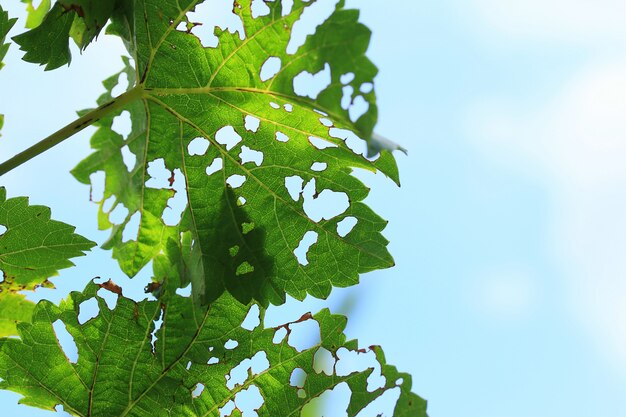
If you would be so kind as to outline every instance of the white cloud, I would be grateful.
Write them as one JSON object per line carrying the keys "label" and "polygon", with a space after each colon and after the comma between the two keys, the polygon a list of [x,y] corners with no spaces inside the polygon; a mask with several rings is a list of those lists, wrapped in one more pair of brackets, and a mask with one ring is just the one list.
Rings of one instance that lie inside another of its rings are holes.
{"label": "white cloud", "polygon": [[475,145],[496,161],[516,169],[545,183],[553,198],[552,227],[551,234],[553,254],[567,279],[572,311],[591,332],[593,338],[604,351],[626,368],[626,251],[626,62],[602,65],[583,72],[569,82],[551,103],[525,113],[509,105],[495,101],[478,104],[470,114],[472,137],[476,138]]}
{"label": "white cloud", "polygon": [[543,40],[549,39],[563,41],[570,41],[586,43],[594,43],[601,40],[617,41],[621,43],[626,42],[626,25],[624,25],[624,16],[626,16],[626,2],[619,0],[535,0],[514,1],[492,0],[475,0],[471,3],[483,19],[503,32],[518,36],[537,38]]}

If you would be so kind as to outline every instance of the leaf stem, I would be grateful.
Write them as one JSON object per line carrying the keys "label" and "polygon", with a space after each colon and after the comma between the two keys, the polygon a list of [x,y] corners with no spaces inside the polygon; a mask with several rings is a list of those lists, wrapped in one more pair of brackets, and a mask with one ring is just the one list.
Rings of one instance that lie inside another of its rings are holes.
{"label": "leaf stem", "polygon": [[32,146],[0,164],[0,177],[33,158],[45,152],[55,146],[99,120],[103,117],[137,99],[143,95],[143,86],[137,86],[132,89],[91,111],[79,118]]}

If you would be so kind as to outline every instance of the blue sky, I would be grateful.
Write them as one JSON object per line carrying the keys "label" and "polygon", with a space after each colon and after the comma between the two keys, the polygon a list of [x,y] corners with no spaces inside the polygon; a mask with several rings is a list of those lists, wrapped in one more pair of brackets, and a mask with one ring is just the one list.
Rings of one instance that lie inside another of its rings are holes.
{"label": "blue sky", "polygon": [[[414,391],[429,400],[430,417],[518,417],[526,416],[609,417],[626,414],[626,276],[626,222],[624,218],[626,179],[626,28],[623,24],[626,5],[615,0],[527,0],[521,3],[486,0],[406,2],[392,5],[371,1],[348,1],[348,5],[360,8],[363,21],[374,31],[369,55],[381,70],[376,80],[380,116],[377,132],[407,147],[409,156],[398,155],[403,187],[399,188],[377,175],[363,177],[373,187],[368,202],[390,223],[385,232],[398,266],[363,276],[359,288],[335,291],[329,304],[337,307],[346,296],[356,299],[347,333],[365,345],[382,344],[389,362],[413,375]],[[21,63],[18,48],[12,47],[0,76],[0,110],[7,118],[0,145],[2,160],[74,119],[74,110],[91,107],[102,90],[99,82],[120,68],[120,45],[104,37],[66,68],[45,74],[33,65]],[[0,179],[10,195],[28,194],[33,203],[51,206],[55,218],[76,225],[80,233],[102,243],[108,233],[95,230],[96,206],[88,203],[88,188],[77,183],[67,172],[89,153],[88,131]],[[130,284],[104,251],[96,251],[53,280],[59,289],[40,291],[33,297],[57,300],[98,274],[139,290],[149,279],[148,270]],[[0,396],[6,416],[43,416],[52,414],[14,405],[18,396],[4,391]],[[280,313],[288,319],[329,303],[309,300],[304,306],[293,303]],[[8,10],[19,11],[17,2]]]}

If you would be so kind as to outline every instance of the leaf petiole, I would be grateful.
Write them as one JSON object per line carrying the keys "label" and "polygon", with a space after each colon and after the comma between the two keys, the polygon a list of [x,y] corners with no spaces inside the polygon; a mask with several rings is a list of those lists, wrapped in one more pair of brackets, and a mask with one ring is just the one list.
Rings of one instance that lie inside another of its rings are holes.
{"label": "leaf petiole", "polygon": [[121,108],[133,101],[142,97],[144,91],[142,86],[139,85],[80,117],[74,121],[32,146],[0,164],[0,177],[17,167],[57,145],[100,119],[104,116]]}

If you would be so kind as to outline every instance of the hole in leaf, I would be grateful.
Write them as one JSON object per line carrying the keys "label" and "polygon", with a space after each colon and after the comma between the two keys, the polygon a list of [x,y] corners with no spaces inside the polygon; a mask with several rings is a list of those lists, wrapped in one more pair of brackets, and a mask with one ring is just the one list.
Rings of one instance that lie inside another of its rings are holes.
{"label": "hole in leaf", "polygon": [[321,150],[328,148],[335,148],[339,146],[331,142],[317,137],[311,136],[308,138],[310,143],[316,148],[320,150]]}
{"label": "hole in leaf", "polygon": [[132,240],[137,241],[140,225],[141,215],[139,211],[136,211],[131,217],[124,227],[122,234],[122,242],[127,242]]}
{"label": "hole in leaf", "polygon": [[207,166],[205,173],[210,176],[211,175],[223,169],[223,159],[218,157],[219,158],[215,158],[209,166]]}
{"label": "hole in leaf", "polygon": [[226,386],[231,390],[238,385],[242,385],[249,378],[249,370],[254,374],[258,374],[268,369],[270,365],[268,360],[267,355],[264,351],[259,351],[253,356],[242,361],[232,369],[228,375]]}
{"label": "hole in leaf", "polygon": [[190,21],[203,23],[194,29],[195,34],[199,39],[204,47],[210,47],[215,48],[218,44],[218,39],[214,32],[216,27],[233,34],[238,33],[241,40],[243,40],[245,36],[242,19],[233,12],[233,1],[206,1],[195,6],[194,10],[187,15]]}
{"label": "hole in leaf", "polygon": [[364,83],[360,86],[360,90],[363,94],[367,94],[373,91],[374,86],[373,83],[367,82],[368,83]]}
{"label": "hole in leaf", "polygon": [[319,120],[321,124],[327,127],[331,127],[333,126],[333,122],[329,119],[325,117],[323,117],[319,119]]}
{"label": "hole in leaf", "polygon": [[110,212],[108,217],[110,222],[117,225],[122,224],[127,217],[129,213],[129,210],[123,205],[124,204],[118,203],[115,208],[112,212]]}
{"label": "hole in leaf", "polygon": [[329,131],[329,135],[332,137],[344,140],[346,146],[352,150],[356,154],[366,156],[367,154],[367,145],[366,141],[360,138],[353,132],[347,129],[331,128]]}
{"label": "hole in leaf", "polygon": [[192,397],[195,398],[199,397],[202,393],[204,391],[205,387],[203,384],[199,383],[198,383],[192,392]]}
{"label": "hole in leaf", "polygon": [[219,363],[219,358],[215,357],[211,357],[207,362],[208,365],[211,365]]}
{"label": "hole in leaf", "polygon": [[288,332],[287,331],[283,326],[275,331],[272,342],[275,344],[277,344],[281,343],[284,339]]}
{"label": "hole in leaf", "polygon": [[195,137],[188,145],[188,152],[190,156],[197,155],[205,155],[210,143],[206,138],[202,137]]}
{"label": "hole in leaf", "polygon": [[286,111],[290,113],[293,111],[293,105],[289,103],[287,103],[283,106],[285,110]]}
{"label": "hole in leaf", "polygon": [[298,397],[302,399],[305,398],[306,398],[306,391],[304,389],[300,388],[297,392]]}
{"label": "hole in leaf", "polygon": [[127,73],[123,72],[119,75],[117,84],[113,88],[111,91],[111,96],[113,97],[117,97],[127,91],[129,83]]}
{"label": "hole in leaf", "polygon": [[359,95],[353,100],[352,104],[349,108],[349,116],[351,121],[355,122],[363,115],[369,110],[369,103],[365,100],[363,96]]}
{"label": "hole in leaf", "polygon": [[2,235],[8,230],[7,227],[1,224],[0,225],[0,235]]}
{"label": "hole in leaf", "polygon": [[260,325],[260,310],[258,305],[254,304],[250,308],[248,312],[241,325],[241,327],[247,330],[251,331]]}
{"label": "hole in leaf", "polygon": [[280,70],[282,62],[280,58],[273,56],[267,59],[262,66],[260,72],[260,78],[263,82],[267,81],[275,76]]}
{"label": "hole in leaf", "polygon": [[304,387],[305,382],[307,377],[307,373],[301,368],[298,368],[294,369],[290,377],[290,385],[294,387],[298,387],[300,388]]}
{"label": "hole in leaf", "polygon": [[164,189],[169,188],[169,179],[171,176],[171,172],[166,168],[164,158],[159,158],[148,163],[147,172],[150,177],[146,183],[146,187],[150,188],[159,189]]}
{"label": "hole in leaf", "polygon": [[115,196],[113,195],[108,198],[102,203],[102,211],[106,213],[110,212],[110,211],[113,207],[116,200]]}
{"label": "hole in leaf", "polygon": [[244,197],[240,196],[237,199],[237,203],[240,207],[241,206],[245,205],[247,201]]}
{"label": "hole in leaf", "polygon": [[341,106],[344,110],[348,110],[350,106],[352,103],[352,95],[354,91],[353,87],[349,85],[342,87],[342,89],[343,95],[341,101]]}
{"label": "hole in leaf", "polygon": [[349,216],[341,220],[337,225],[337,234],[342,237],[345,237],[356,225],[358,221],[355,217]]}
{"label": "hole in leaf", "polygon": [[297,176],[291,176],[285,178],[285,186],[289,194],[293,200],[297,202],[300,198],[301,192],[302,194],[304,181],[301,177]]}
{"label": "hole in leaf", "polygon": [[250,162],[254,162],[258,167],[262,164],[264,156],[263,152],[252,149],[246,146],[242,146],[239,156],[241,160],[242,164]]}
{"label": "hole in leaf", "polygon": [[270,102],[269,105],[274,109],[280,109],[280,105],[274,102]]}
{"label": "hole in leaf", "polygon": [[234,174],[227,178],[226,182],[231,188],[235,189],[241,187],[245,182],[246,181],[246,177],[242,175],[236,174]]}
{"label": "hole in leaf", "polygon": [[252,0],[251,7],[251,13],[252,17],[256,19],[257,18],[261,16],[265,16],[269,14],[270,13],[270,9],[264,0]]}
{"label": "hole in leaf", "polygon": [[231,415],[235,408],[235,401],[231,400],[225,404],[224,407],[220,408],[220,417],[226,417]]}
{"label": "hole in leaf", "polygon": [[190,282],[186,287],[183,288],[179,288],[175,291],[177,295],[179,295],[185,297],[189,297],[191,294],[191,289],[192,291],[191,284]]}
{"label": "hole in leaf", "polygon": [[309,262],[307,256],[310,247],[316,243],[318,239],[318,233],[313,231],[307,231],[301,240],[298,247],[294,250],[294,254],[301,265],[306,266]]}
{"label": "hole in leaf", "polygon": [[314,162],[311,166],[311,168],[310,169],[317,172],[321,172],[327,169],[327,163],[323,162]]}
{"label": "hole in leaf", "polygon": [[290,14],[292,10],[294,0],[282,0],[281,5],[282,3],[282,16],[286,16]]}
{"label": "hole in leaf", "polygon": [[78,349],[74,339],[68,331],[64,322],[63,323],[60,319],[55,321],[52,325],[58,341],[61,348],[71,363],[76,363],[78,359]]}
{"label": "hole in leaf", "polygon": [[401,388],[393,388],[385,391],[383,393],[368,404],[359,412],[358,417],[367,417],[390,416],[394,415],[394,409],[401,394]]}
{"label": "hole in leaf", "polygon": [[244,121],[244,125],[247,130],[253,132],[257,132],[260,125],[260,121],[259,119],[255,117],[250,115],[246,115]]}
{"label": "hole in leaf", "polygon": [[241,137],[235,130],[232,126],[224,126],[216,132],[215,136],[215,140],[219,143],[225,146],[228,151],[235,147],[238,143],[242,141]]}
{"label": "hole in leaf", "polygon": [[114,310],[116,306],[118,298],[118,295],[112,292],[105,289],[106,288],[101,288],[97,291],[97,295],[104,300],[109,310]]}
{"label": "hole in leaf", "polygon": [[122,136],[125,140],[131,132],[132,128],[131,118],[130,117],[130,113],[125,109],[121,114],[113,118],[111,129]]}
{"label": "hole in leaf", "polygon": [[293,84],[294,92],[301,97],[308,97],[312,99],[316,99],[320,93],[330,85],[331,81],[331,75],[330,66],[327,62],[322,70],[314,74],[307,71],[303,71],[294,77]]}
{"label": "hole in leaf", "polygon": [[243,417],[258,417],[258,413],[256,411],[264,404],[264,399],[259,390],[255,385],[250,385],[248,388],[237,393],[234,400],[237,407],[241,412]]}
{"label": "hole in leaf", "polygon": [[93,297],[89,299],[80,303],[79,308],[78,320],[79,324],[83,324],[89,320],[94,318],[98,316],[99,312],[99,308],[97,300]]}
{"label": "hole in leaf", "polygon": [[230,339],[225,343],[224,348],[230,350],[235,349],[238,345],[239,344],[236,340]]}
{"label": "hole in leaf", "polygon": [[285,134],[281,132],[276,132],[276,133],[275,137],[277,141],[282,142],[287,142],[289,141],[289,137]]}
{"label": "hole in leaf", "polygon": [[162,219],[165,225],[172,226],[179,224],[183,213],[187,206],[187,194],[186,183],[184,175],[180,169],[176,168],[174,171],[174,180],[172,186],[175,192],[173,196],[167,201],[167,207],[163,210]]}
{"label": "hole in leaf", "polygon": [[318,374],[322,372],[329,376],[333,374],[334,370],[335,359],[330,351],[323,347],[320,347],[317,351],[314,356],[313,369]]}
{"label": "hole in leaf", "polygon": [[154,353],[156,350],[157,334],[162,326],[163,322],[163,310],[161,309],[159,313],[159,317],[158,319],[153,321],[154,327],[153,331],[151,333],[151,342],[152,352]]}
{"label": "hole in leaf", "polygon": [[129,172],[132,172],[136,164],[137,159],[135,154],[131,152],[128,146],[129,145],[124,145],[121,149],[122,156],[123,162],[127,168]]}
{"label": "hole in leaf", "polygon": [[105,175],[104,171],[98,171],[90,174],[90,180],[91,186],[90,197],[92,201],[96,202],[100,202],[104,198],[105,180]]}
{"label": "hole in leaf", "polygon": [[355,77],[355,75],[353,72],[349,72],[340,76],[340,82],[345,85],[353,81]]}
{"label": "hole in leaf", "polygon": [[321,192],[316,194],[315,178],[306,184],[302,193],[304,199],[303,208],[308,217],[313,221],[318,222],[323,219],[328,220],[344,212],[349,208],[350,202],[346,193],[333,191],[327,188]]}

